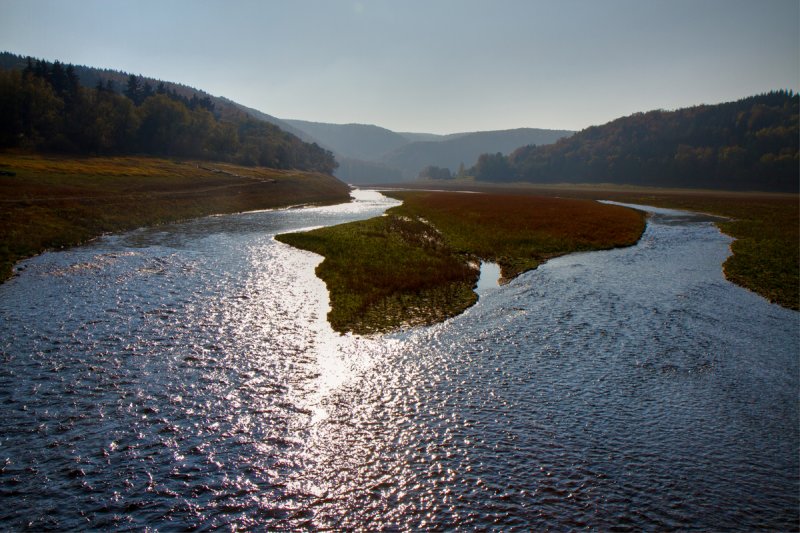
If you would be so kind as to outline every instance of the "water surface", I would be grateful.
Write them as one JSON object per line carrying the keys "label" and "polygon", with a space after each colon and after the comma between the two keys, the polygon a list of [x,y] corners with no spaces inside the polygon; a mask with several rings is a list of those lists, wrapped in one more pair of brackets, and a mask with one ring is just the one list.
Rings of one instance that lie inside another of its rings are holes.
{"label": "water surface", "polygon": [[724,280],[720,271],[731,241],[706,220],[664,210],[652,217],[637,247],[559,257],[501,287],[481,292],[480,302],[462,315],[436,326],[374,338],[335,335],[325,320],[328,293],[312,272],[321,258],[274,241],[275,233],[375,216],[393,202],[369,192],[351,205],[213,217],[100,239],[91,245],[28,260],[22,273],[0,288],[0,401],[3,416],[0,452],[0,525],[4,529],[134,529],[347,527],[526,529],[796,529],[798,524],[798,316]]}

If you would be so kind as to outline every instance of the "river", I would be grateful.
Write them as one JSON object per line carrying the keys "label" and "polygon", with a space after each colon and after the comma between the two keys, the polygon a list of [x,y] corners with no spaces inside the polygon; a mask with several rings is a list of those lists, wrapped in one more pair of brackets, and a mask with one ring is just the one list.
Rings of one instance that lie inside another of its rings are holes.
{"label": "river", "polygon": [[559,257],[501,287],[481,286],[479,302],[460,316],[435,326],[375,337],[334,334],[325,320],[328,293],[313,272],[321,258],[274,241],[274,234],[376,216],[395,202],[375,193],[360,190],[351,204],[212,217],[105,237],[81,247],[42,255],[23,262],[19,274],[0,287],[0,397],[3,418],[0,451],[0,529],[188,529],[343,528],[404,529],[797,530],[800,483],[799,377],[800,317],[724,280],[720,265],[729,254],[729,240],[707,218],[656,209],[638,246]]}

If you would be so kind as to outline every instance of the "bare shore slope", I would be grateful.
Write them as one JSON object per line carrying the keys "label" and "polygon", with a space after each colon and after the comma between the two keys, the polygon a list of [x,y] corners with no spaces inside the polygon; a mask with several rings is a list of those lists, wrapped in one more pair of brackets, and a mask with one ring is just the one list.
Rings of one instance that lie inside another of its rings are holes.
{"label": "bare shore slope", "polygon": [[332,176],[319,173],[236,166],[230,164],[138,157],[72,158],[2,153],[0,160],[0,280],[11,276],[14,262],[49,249],[55,249],[78,244],[101,234],[202,216],[314,203],[337,203],[349,200],[349,187]]}

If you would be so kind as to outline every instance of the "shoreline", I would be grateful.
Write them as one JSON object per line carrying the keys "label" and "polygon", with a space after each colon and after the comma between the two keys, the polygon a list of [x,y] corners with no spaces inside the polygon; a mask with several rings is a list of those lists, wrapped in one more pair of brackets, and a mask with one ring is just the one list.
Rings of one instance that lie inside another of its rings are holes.
{"label": "shoreline", "polygon": [[57,250],[82,244],[106,234],[207,216],[258,210],[285,208],[299,205],[340,203],[350,201],[350,187],[332,176],[318,173],[238,166],[225,163],[163,159],[148,157],[116,157],[72,158],[25,154],[0,153],[0,169],[6,172],[0,180],[0,283],[10,279],[16,271],[18,262],[49,250]]}
{"label": "shoreline", "polygon": [[325,258],[315,271],[329,289],[331,310],[327,319],[338,333],[375,334],[422,325],[430,325],[460,314],[478,300],[475,290],[480,271],[470,264],[483,261],[498,263],[501,271],[501,284],[553,258],[573,252],[601,250],[633,245],[639,240],[646,226],[645,213],[624,207],[605,205],[592,201],[513,195],[468,195],[444,192],[395,191],[386,195],[404,202],[381,217],[309,231],[276,235],[276,240],[321,255]]}
{"label": "shoreline", "polygon": [[[732,255],[722,265],[723,273],[728,281],[752,291],[771,302],[789,309],[800,311],[800,217],[800,194],[751,191],[747,192],[703,189],[676,189],[606,184],[544,184],[518,183],[497,185],[472,181],[451,185],[453,189],[465,189],[475,192],[501,192],[526,195],[606,200],[690,211],[725,218],[715,223],[719,230],[733,239],[731,246]],[[406,191],[435,186],[442,189],[450,184],[427,182],[408,184]],[[385,190],[377,184],[374,189]]]}

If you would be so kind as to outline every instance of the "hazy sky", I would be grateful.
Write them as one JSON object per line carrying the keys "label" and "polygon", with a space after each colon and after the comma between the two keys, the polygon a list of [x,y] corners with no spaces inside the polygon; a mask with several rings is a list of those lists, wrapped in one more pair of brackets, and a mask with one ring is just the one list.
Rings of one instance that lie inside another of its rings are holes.
{"label": "hazy sky", "polygon": [[65,62],[117,69],[189,85],[280,117],[339,123],[372,123],[398,131],[449,132],[530,127],[580,129],[638,111],[726,101],[778,88],[800,88],[800,1],[791,0],[285,0],[0,0],[0,50]]}

